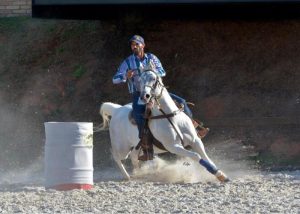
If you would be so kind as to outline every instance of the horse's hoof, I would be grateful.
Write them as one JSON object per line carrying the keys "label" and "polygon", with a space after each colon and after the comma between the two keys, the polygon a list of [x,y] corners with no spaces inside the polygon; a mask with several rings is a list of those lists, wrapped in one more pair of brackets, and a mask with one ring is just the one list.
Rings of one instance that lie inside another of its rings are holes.
{"label": "horse's hoof", "polygon": [[218,170],[215,176],[216,176],[216,177],[219,181],[223,183],[228,182],[231,180],[224,174],[226,173],[224,173],[220,170]]}

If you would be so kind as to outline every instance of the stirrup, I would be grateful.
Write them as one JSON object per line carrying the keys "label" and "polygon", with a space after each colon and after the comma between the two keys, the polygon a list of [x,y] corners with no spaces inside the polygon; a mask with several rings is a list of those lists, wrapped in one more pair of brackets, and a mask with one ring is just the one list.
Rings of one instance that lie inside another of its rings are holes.
{"label": "stirrup", "polygon": [[196,128],[196,129],[198,137],[202,138],[201,139],[205,137],[208,133],[210,129],[208,128],[203,127],[200,127]]}

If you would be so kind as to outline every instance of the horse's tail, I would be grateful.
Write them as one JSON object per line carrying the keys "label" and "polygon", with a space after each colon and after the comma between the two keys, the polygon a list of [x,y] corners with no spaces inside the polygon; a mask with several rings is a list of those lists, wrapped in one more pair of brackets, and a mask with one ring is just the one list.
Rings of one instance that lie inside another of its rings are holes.
{"label": "horse's tail", "polygon": [[104,121],[97,127],[96,127],[94,131],[103,131],[108,129],[109,128],[109,124],[110,120],[113,115],[115,110],[121,107],[121,105],[112,103],[110,102],[104,102],[106,103],[102,103],[102,106],[101,104],[99,112],[102,117],[102,121]]}

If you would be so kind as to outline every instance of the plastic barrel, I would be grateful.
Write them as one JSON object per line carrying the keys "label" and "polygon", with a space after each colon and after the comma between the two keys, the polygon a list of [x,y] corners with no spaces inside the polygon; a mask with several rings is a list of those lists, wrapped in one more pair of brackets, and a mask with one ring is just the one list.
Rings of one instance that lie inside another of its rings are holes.
{"label": "plastic barrel", "polygon": [[46,189],[68,190],[75,189],[91,189],[93,185],[93,124],[85,122],[45,122],[45,129],[46,140],[45,145],[45,185]]}

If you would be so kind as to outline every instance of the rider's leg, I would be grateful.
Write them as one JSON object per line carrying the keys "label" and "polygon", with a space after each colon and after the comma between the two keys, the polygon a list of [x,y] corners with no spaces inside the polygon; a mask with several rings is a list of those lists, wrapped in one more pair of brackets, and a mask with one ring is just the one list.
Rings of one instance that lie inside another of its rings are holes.
{"label": "rider's leg", "polygon": [[208,128],[203,127],[203,125],[195,120],[193,118],[192,112],[188,106],[185,100],[182,98],[174,94],[170,93],[169,93],[172,99],[179,103],[180,104],[184,107],[184,112],[189,116],[192,121],[197,133],[200,138],[204,138],[207,134],[209,130]]}
{"label": "rider's leg", "polygon": [[145,107],[147,106],[138,104],[138,102],[140,95],[137,91],[133,95],[133,101],[132,105],[133,109],[133,116],[137,124],[138,128],[140,142],[138,143],[141,145],[144,154],[137,159],[144,161],[153,159],[153,146],[150,141],[150,140],[145,139],[148,138],[148,133],[149,131],[147,127],[146,129],[146,125],[147,125],[144,117],[145,109]]}
{"label": "rider's leg", "polygon": [[183,105],[184,111],[192,120],[193,117],[192,112],[188,106],[185,100],[182,98],[172,93],[169,93],[172,99],[179,103],[179,104]]}
{"label": "rider's leg", "polygon": [[133,116],[136,122],[138,127],[139,136],[140,140],[142,137],[143,129],[145,121],[144,116],[145,109],[145,105],[142,105],[138,104],[138,102],[140,95],[138,92],[134,92],[133,95],[132,105],[133,111]]}

